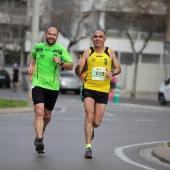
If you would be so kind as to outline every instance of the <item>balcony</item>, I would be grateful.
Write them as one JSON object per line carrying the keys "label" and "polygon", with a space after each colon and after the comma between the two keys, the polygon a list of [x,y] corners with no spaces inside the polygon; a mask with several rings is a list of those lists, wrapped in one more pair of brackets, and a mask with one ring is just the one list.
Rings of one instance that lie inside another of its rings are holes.
{"label": "balcony", "polygon": [[16,24],[16,25],[21,24],[22,21],[23,23],[25,16],[26,18],[27,12],[27,5],[26,3],[22,3],[17,1],[4,1],[2,0],[0,3],[0,24]]}

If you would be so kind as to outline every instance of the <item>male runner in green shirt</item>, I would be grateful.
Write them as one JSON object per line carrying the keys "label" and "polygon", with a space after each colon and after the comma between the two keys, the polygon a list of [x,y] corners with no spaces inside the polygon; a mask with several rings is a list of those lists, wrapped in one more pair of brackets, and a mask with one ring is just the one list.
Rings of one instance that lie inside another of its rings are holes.
{"label": "male runner in green shirt", "polygon": [[30,59],[30,64],[28,70],[28,74],[31,74],[32,84],[32,97],[34,105],[35,116],[34,123],[35,128],[36,136],[34,143],[36,147],[35,146],[35,150],[39,153],[44,153],[43,134],[44,131],[51,118],[51,114],[57,100],[59,91],[59,68],[61,65],[64,69],[68,70],[72,70],[73,68],[73,61],[67,50],[62,46],[56,43],[58,36],[58,32],[57,28],[53,26],[49,26],[45,32],[46,42],[42,43],[37,43],[34,48],[32,52],[32,55]]}

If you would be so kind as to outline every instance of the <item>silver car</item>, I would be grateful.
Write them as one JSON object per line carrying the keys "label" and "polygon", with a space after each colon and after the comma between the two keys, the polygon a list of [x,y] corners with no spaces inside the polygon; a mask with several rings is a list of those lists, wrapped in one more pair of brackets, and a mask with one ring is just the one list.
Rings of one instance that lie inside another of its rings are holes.
{"label": "silver car", "polygon": [[60,74],[60,90],[62,94],[64,94],[68,91],[73,91],[77,94],[80,94],[80,88],[82,84],[80,77],[79,77],[73,73],[68,71],[62,71]]}

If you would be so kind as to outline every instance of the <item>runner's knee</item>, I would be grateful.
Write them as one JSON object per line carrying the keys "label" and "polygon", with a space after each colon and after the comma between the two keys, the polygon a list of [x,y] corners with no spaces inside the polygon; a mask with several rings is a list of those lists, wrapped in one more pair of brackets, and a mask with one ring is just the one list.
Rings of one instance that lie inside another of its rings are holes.
{"label": "runner's knee", "polygon": [[50,120],[51,118],[51,114],[44,114],[44,118]]}
{"label": "runner's knee", "polygon": [[92,114],[88,114],[87,116],[86,114],[86,121],[90,123],[93,121],[93,115]]}
{"label": "runner's knee", "polygon": [[44,116],[44,111],[40,108],[36,108],[35,111],[36,116]]}
{"label": "runner's knee", "polygon": [[100,124],[102,122],[98,121],[94,121],[96,122],[93,122],[93,127],[97,128]]}

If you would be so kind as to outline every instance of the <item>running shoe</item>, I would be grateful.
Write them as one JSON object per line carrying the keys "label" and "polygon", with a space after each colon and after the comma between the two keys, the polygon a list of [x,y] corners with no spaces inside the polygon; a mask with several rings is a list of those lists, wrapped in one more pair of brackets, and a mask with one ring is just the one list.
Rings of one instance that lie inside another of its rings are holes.
{"label": "running shoe", "polygon": [[37,143],[35,149],[38,153],[44,151],[44,145],[42,141],[42,138],[38,138],[40,139],[37,139]]}
{"label": "running shoe", "polygon": [[[34,145],[36,146],[38,142],[38,138],[36,137],[34,141]],[[43,138],[42,139],[43,141]]]}
{"label": "running shoe", "polygon": [[84,158],[92,159],[93,158],[92,155],[92,150],[89,146],[89,148],[86,148],[86,152],[85,153]]}
{"label": "running shoe", "polygon": [[[38,138],[36,137],[34,141],[34,145],[36,146],[38,142]],[[43,129],[42,138],[42,143],[43,141],[43,136],[45,132],[45,128]]]}
{"label": "running shoe", "polygon": [[92,133],[91,140],[93,140],[94,136],[94,131],[95,133],[94,128],[93,126],[93,132]]}
{"label": "running shoe", "polygon": [[42,151],[38,151],[38,154],[44,154],[45,152],[43,149]]}

